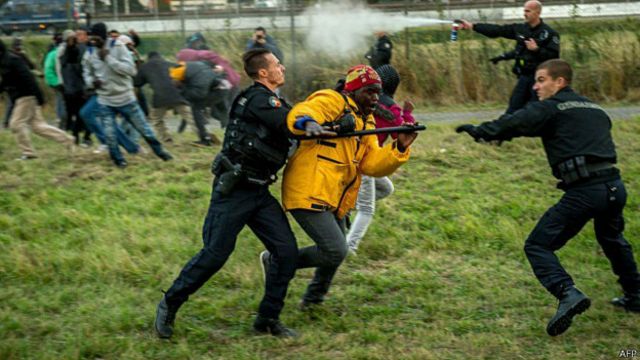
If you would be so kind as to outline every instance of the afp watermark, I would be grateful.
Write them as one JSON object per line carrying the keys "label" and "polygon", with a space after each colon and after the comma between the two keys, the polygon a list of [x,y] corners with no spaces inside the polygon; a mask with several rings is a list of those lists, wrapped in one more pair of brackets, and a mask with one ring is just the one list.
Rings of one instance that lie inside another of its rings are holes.
{"label": "afp watermark", "polygon": [[635,358],[639,356],[640,354],[637,349],[624,349],[619,351],[618,356],[620,358]]}

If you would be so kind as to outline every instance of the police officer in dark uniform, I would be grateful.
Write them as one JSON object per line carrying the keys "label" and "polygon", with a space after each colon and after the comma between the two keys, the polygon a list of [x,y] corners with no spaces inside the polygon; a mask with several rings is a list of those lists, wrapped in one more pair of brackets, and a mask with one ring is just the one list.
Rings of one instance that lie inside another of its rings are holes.
{"label": "police officer in dark uniform", "polygon": [[610,132],[611,120],[602,108],[588,99],[575,93],[570,87],[572,72],[570,65],[563,60],[555,59],[543,63],[538,67],[534,88],[540,100],[511,115],[506,114],[494,121],[483,123],[479,126],[463,125],[457,128],[456,132],[466,132],[478,141],[507,140],[520,136],[541,137],[553,175],[560,180],[558,187],[565,192],[562,198],[544,214],[526,241],[524,250],[536,276],[545,288],[559,299],[558,310],[547,326],[547,333],[552,336],[559,335],[568,329],[574,316],[585,311],[590,305],[590,299],[574,286],[574,281],[561,265],[555,253],[580,231],[589,220],[593,218],[596,237],[611,264],[625,295],[612,300],[613,304],[630,311],[640,312],[640,278],[631,247],[622,234],[624,226],[623,209],[628,197],[618,169],[614,165],[617,160],[615,148]]}
{"label": "police officer in dark uniform", "polygon": [[209,209],[203,227],[203,248],[184,267],[157,307],[155,327],[160,338],[172,337],[175,315],[180,306],[222,267],[234,249],[237,236],[244,226],[248,225],[272,255],[270,265],[265,274],[266,288],[253,327],[257,332],[286,337],[296,336],[296,332],[285,327],[279,320],[289,282],[294,276],[298,252],[296,241],[280,204],[270,193],[268,188],[276,179],[276,173],[285,164],[290,143],[285,119],[291,107],[274,93],[284,82],[284,67],[268,49],[255,49],[243,54],[245,72],[256,82],[237,96],[231,108],[231,121],[226,131],[222,150],[213,163],[215,177]]}
{"label": "police officer in dark uniform", "polygon": [[378,32],[374,35],[376,35],[377,39],[375,43],[365,55],[365,58],[369,60],[371,67],[375,69],[383,65],[389,64],[392,56],[392,52],[393,46],[391,40],[385,32]]}
{"label": "police officer in dark uniform", "polygon": [[550,59],[559,58],[560,46],[559,34],[543,21],[540,17],[542,6],[540,1],[526,1],[524,8],[525,23],[502,25],[480,23],[474,24],[462,19],[462,29],[469,29],[492,38],[499,37],[516,40],[516,46],[514,50],[489,59],[495,64],[503,60],[515,59],[512,71],[519,78],[512,93],[506,113],[511,114],[522,108],[530,101],[537,101],[536,95],[532,88],[535,82],[534,75],[537,66],[543,62]]}

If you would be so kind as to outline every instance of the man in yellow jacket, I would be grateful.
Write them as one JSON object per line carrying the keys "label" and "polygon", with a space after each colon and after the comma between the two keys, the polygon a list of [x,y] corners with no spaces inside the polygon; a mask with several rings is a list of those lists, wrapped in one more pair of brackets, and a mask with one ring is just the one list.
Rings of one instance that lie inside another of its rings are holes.
{"label": "man in yellow jacket", "polygon": [[[362,174],[375,177],[388,176],[409,159],[409,147],[418,133],[399,134],[397,140],[381,148],[375,135],[357,137],[310,139],[300,141],[299,147],[284,170],[282,197],[285,210],[289,211],[316,245],[300,249],[297,268],[316,268],[315,276],[309,285],[301,304],[302,308],[321,303],[339,266],[345,257],[348,249],[345,238],[345,215],[355,205]],[[292,109],[287,118],[288,129],[295,135],[329,135],[329,131],[340,133],[375,128],[375,123],[372,113],[377,103],[382,84],[377,73],[370,66],[358,65],[349,70],[343,87],[333,90],[319,90]],[[261,258],[263,265],[268,266],[271,258],[267,252]]]}

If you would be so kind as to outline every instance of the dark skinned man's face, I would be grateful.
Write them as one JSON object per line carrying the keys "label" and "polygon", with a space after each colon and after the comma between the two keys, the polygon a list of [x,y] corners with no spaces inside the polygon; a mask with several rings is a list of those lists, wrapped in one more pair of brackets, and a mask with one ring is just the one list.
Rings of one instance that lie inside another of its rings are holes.
{"label": "dark skinned man's face", "polygon": [[355,91],[354,92],[354,99],[360,110],[366,115],[371,114],[377,105],[381,91],[381,84],[373,84],[361,88]]}

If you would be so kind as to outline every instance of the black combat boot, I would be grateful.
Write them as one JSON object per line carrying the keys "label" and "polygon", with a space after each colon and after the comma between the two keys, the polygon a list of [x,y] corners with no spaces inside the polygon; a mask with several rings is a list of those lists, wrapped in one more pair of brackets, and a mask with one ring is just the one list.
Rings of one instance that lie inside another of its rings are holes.
{"label": "black combat boot", "polygon": [[168,339],[173,335],[173,331],[174,323],[177,311],[179,308],[179,306],[173,306],[168,304],[164,296],[157,307],[155,323],[155,329],[159,337],[164,339]]}
{"label": "black combat boot", "polygon": [[589,298],[579,290],[573,286],[570,286],[563,289],[559,297],[559,301],[558,309],[556,313],[549,322],[547,326],[547,333],[551,336],[556,336],[565,332],[571,325],[573,317],[586,311],[590,306],[591,302]]}
{"label": "black combat boot", "polygon": [[636,312],[640,312],[640,291],[635,291],[637,292],[631,293],[624,292],[626,293],[621,297],[617,297],[612,299],[611,303],[615,306],[621,307],[628,311]]}
{"label": "black combat boot", "polygon": [[270,334],[277,337],[289,338],[298,336],[298,334],[293,330],[284,326],[278,319],[273,319],[264,317],[258,314],[254,322],[253,327],[256,332],[263,334]]}

